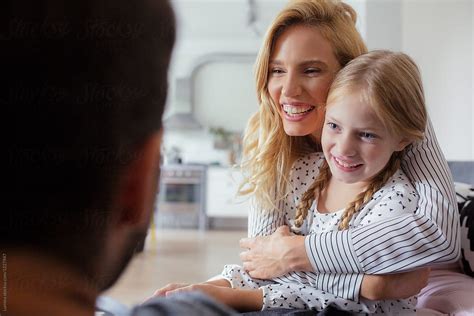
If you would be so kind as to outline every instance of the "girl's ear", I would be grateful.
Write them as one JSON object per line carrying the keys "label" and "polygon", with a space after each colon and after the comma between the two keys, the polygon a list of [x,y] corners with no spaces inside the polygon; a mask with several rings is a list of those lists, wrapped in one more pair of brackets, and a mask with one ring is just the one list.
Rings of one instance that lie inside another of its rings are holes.
{"label": "girl's ear", "polygon": [[410,140],[406,138],[402,138],[398,144],[397,145],[395,151],[401,151],[405,149],[405,147],[409,145],[413,141],[410,141]]}

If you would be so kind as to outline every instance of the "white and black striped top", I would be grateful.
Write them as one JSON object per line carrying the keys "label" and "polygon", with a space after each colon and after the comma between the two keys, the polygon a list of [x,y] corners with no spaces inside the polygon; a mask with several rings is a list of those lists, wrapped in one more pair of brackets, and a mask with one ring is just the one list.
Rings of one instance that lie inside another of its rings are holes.
{"label": "white and black striped top", "polygon": [[[350,299],[357,299],[363,274],[381,274],[405,271],[426,265],[452,262],[458,259],[460,250],[459,231],[459,215],[456,209],[456,201],[452,178],[445,159],[442,153],[430,122],[428,123],[425,139],[410,148],[404,158],[402,168],[411,181],[419,195],[418,212],[414,214],[406,214],[380,221],[375,224],[341,231],[324,232],[308,235],[305,239],[306,253],[318,277],[316,283],[321,285],[321,290],[327,290],[338,296]],[[274,232],[280,225],[289,225],[282,210],[286,208],[282,200],[279,204],[279,210],[274,212],[264,212],[253,208],[249,214],[249,237],[268,235]]]}

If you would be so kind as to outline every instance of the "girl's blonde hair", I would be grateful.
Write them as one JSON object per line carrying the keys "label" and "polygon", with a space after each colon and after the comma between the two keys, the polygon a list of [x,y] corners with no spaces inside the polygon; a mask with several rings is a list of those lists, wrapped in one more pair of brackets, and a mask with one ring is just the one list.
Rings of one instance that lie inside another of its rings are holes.
{"label": "girl's blonde hair", "polygon": [[268,91],[269,62],[275,43],[280,35],[291,26],[302,25],[317,28],[325,39],[331,43],[334,54],[341,67],[345,66],[349,61],[366,52],[367,49],[355,26],[356,20],[356,14],[352,7],[340,1],[324,0],[299,0],[290,2],[286,8],[282,10],[275,19],[267,32],[256,62],[256,87],[259,104],[259,110],[250,119],[243,140],[243,157],[241,166],[244,176],[244,180],[239,190],[240,195],[253,193],[257,207],[265,211],[271,211],[276,209],[276,205],[286,196],[288,184],[287,177],[294,161],[305,153],[317,151],[319,147],[310,136],[288,136],[284,131],[283,124],[278,112],[279,106],[272,101]]}
{"label": "girl's blonde hair", "polygon": [[[328,106],[343,95],[353,92],[357,93],[365,103],[370,105],[378,118],[391,135],[395,135],[411,142],[423,139],[427,121],[427,114],[425,106],[421,77],[418,68],[412,59],[405,54],[379,50],[370,52],[355,59],[348,64],[337,75],[330,89],[328,97]],[[339,229],[347,229],[354,214],[361,209],[400,167],[400,161],[405,151],[399,151],[393,153],[385,168],[374,177],[369,185],[346,208],[339,225]],[[295,222],[296,227],[301,226],[316,195],[323,191],[331,176],[330,170],[326,161],[324,161],[317,179],[303,195],[297,208]]]}

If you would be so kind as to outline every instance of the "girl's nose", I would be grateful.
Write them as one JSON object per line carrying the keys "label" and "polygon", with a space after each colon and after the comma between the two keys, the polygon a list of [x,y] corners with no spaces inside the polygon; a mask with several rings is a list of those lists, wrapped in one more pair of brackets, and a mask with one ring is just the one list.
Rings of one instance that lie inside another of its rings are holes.
{"label": "girl's nose", "polygon": [[354,142],[349,135],[341,135],[337,140],[338,154],[343,157],[350,157],[355,156],[356,152],[356,150]]}

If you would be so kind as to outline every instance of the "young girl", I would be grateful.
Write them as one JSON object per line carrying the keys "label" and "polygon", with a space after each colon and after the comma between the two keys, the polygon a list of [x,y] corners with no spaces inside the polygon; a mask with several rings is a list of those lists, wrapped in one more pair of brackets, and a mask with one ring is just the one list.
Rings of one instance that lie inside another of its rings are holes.
{"label": "young girl", "polygon": [[[328,97],[325,120],[321,138],[323,153],[310,154],[296,161],[291,170],[291,192],[287,197],[283,214],[294,232],[304,235],[342,230],[367,225],[401,215],[417,213],[418,196],[415,189],[400,168],[400,160],[406,147],[412,143],[421,140],[425,131],[427,118],[420,76],[415,64],[406,54],[384,51],[373,51],[355,59],[339,72],[332,85]],[[180,291],[200,289],[236,309],[299,308],[321,310],[332,303],[341,309],[356,312],[402,315],[415,314],[416,299],[372,301],[362,298],[358,290],[345,294],[349,299],[331,294],[345,289],[333,289],[329,283],[330,273],[293,272],[272,280],[253,279],[239,266],[229,265],[224,268],[222,279],[209,281],[205,284],[179,288],[179,285],[172,285],[158,291],[158,295]],[[363,278],[352,272],[358,263],[354,258],[346,257],[343,261],[345,273],[337,276],[348,289],[359,289]],[[395,221],[387,223],[398,227],[401,237],[406,223]],[[371,234],[380,234],[384,227],[373,226]],[[380,264],[380,257],[373,256],[370,265]],[[403,256],[409,253],[410,249],[398,249],[398,255]],[[365,251],[364,245],[355,245],[359,251]],[[344,255],[344,249],[331,250]],[[227,291],[230,286],[234,291]],[[420,246],[414,243],[413,248]]]}

